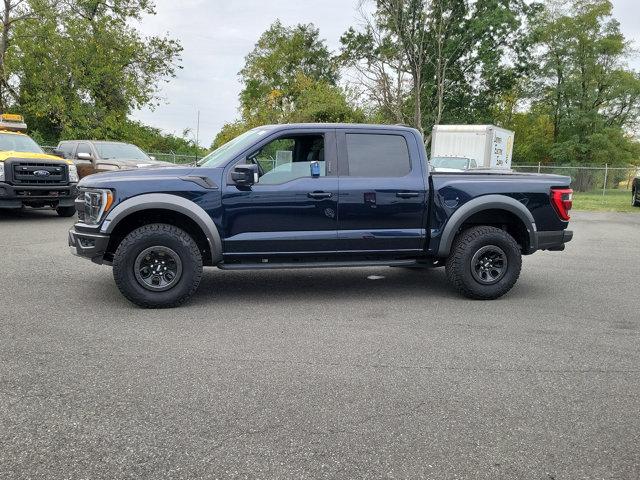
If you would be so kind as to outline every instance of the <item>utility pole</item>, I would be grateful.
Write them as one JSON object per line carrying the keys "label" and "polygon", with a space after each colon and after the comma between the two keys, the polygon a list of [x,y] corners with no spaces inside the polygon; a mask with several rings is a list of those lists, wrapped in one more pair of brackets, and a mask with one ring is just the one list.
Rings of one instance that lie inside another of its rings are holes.
{"label": "utility pole", "polygon": [[197,118],[196,137],[196,152],[195,156],[196,162],[198,161],[199,141],[199,137],[200,117],[200,110],[198,110],[197,113]]}

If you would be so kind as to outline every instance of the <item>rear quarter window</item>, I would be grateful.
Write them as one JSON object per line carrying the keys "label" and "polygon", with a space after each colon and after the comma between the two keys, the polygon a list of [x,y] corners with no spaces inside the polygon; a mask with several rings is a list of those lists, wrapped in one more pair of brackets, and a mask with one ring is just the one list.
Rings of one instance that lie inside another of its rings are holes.
{"label": "rear quarter window", "polygon": [[406,139],[402,135],[384,134],[346,134],[347,157],[349,176],[356,177],[404,177],[411,171],[411,163]]}

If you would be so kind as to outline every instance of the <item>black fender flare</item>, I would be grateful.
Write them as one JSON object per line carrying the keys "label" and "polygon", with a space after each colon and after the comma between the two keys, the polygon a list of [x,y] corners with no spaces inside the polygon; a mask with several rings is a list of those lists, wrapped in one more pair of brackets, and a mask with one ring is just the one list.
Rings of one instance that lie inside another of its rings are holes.
{"label": "black fender flare", "polygon": [[200,206],[189,200],[176,195],[159,193],[151,193],[132,197],[120,203],[110,211],[101,226],[100,232],[104,234],[112,234],[118,223],[134,212],[151,209],[161,209],[173,211],[187,216],[197,224],[207,239],[212,259],[214,265],[222,260],[222,244],[219,232],[211,217]]}
{"label": "black fender flare", "polygon": [[455,236],[462,225],[468,218],[477,213],[486,210],[504,210],[514,214],[522,221],[526,228],[529,238],[529,249],[526,253],[533,253],[537,248],[537,239],[535,219],[529,210],[520,202],[511,197],[504,195],[485,195],[471,200],[463,205],[455,211],[446,224],[441,235],[438,251],[438,257],[446,257],[449,255]]}

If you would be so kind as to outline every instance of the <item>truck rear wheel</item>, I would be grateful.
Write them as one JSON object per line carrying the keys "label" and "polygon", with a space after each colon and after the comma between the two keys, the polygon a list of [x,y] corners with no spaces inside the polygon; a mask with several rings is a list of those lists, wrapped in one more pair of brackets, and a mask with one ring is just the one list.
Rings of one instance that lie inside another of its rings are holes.
{"label": "truck rear wheel", "polygon": [[636,190],[638,189],[633,189],[632,194],[632,200],[631,202],[633,207],[640,207],[640,193]]}
{"label": "truck rear wheel", "polygon": [[446,264],[446,273],[448,280],[460,293],[469,298],[486,300],[499,298],[510,290],[516,282],[520,274],[522,262],[520,247],[511,235],[500,229],[488,226],[478,226],[463,231],[457,236]]}
{"label": "truck rear wheel", "polygon": [[166,308],[175,307],[185,302],[195,293],[202,277],[203,263],[200,251],[196,243],[188,233],[172,225],[162,224],[150,224],[134,230],[123,239],[115,252],[113,264],[113,273],[116,284],[123,295],[132,302],[144,308]]}

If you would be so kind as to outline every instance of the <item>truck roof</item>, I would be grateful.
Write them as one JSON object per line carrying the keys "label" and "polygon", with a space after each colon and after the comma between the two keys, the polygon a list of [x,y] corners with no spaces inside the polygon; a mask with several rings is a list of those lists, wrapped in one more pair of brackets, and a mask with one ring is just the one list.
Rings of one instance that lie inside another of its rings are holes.
{"label": "truck roof", "polygon": [[98,143],[122,144],[131,145],[130,143],[118,141],[102,140],[96,140],[78,139],[75,139],[71,140],[63,140],[59,142],[60,144],[65,143],[77,142]]}
{"label": "truck roof", "polygon": [[373,129],[405,131],[410,130],[418,132],[415,128],[405,125],[370,124],[352,123],[293,123],[291,124],[276,124],[266,125],[256,128],[266,128],[274,130],[286,129],[325,128],[348,129],[366,129],[370,130]]}

